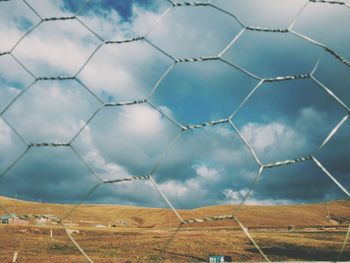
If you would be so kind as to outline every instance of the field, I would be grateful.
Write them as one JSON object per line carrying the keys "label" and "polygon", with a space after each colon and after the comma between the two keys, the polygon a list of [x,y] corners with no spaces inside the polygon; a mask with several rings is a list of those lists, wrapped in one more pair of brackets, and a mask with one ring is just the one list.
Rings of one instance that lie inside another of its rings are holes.
{"label": "field", "polygon": [[[74,238],[94,262],[208,262],[208,255],[228,255],[235,261],[264,261],[263,257],[251,243],[234,220],[226,220],[182,225],[179,229],[179,222],[169,209],[103,205],[83,205],[63,221],[67,229],[79,231],[72,234]],[[335,261],[344,240],[350,217],[350,201],[336,201],[326,204],[318,204],[283,206],[244,206],[235,214],[248,230],[251,235],[270,260],[277,261],[322,261]],[[18,258],[16,262],[87,262],[70,240],[63,227],[59,224],[33,225],[24,226],[0,224],[0,262],[12,262],[13,253],[18,250]],[[53,214],[62,218],[73,206],[25,202],[1,197],[0,202],[11,212],[15,209],[17,215],[26,214]],[[233,206],[217,206],[215,207],[206,207],[190,210],[179,210],[181,216],[186,219],[215,215],[233,214]],[[350,261],[350,249],[348,244],[339,260]],[[111,226],[111,223],[122,220],[128,224]],[[296,226],[292,231],[287,231],[290,225]]]}

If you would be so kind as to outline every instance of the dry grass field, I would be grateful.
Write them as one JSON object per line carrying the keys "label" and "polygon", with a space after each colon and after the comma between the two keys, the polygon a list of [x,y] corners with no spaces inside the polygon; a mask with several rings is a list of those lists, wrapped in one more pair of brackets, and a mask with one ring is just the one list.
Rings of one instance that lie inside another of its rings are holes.
{"label": "dry grass field", "polygon": [[[233,220],[188,224],[178,228],[179,222],[169,209],[103,205],[83,205],[78,207],[74,213],[63,221],[67,229],[80,230],[72,235],[94,262],[104,263],[111,262],[208,262],[208,255],[230,255],[233,261],[263,261],[264,259]],[[197,218],[214,215],[235,214],[244,225],[270,260],[279,261],[332,261],[336,259],[343,242],[350,219],[350,201],[335,201],[328,203],[328,212],[325,204],[294,205],[288,206],[243,206],[237,213],[232,206],[205,207],[191,210],[180,210],[179,212],[184,219]],[[32,221],[30,225],[24,226],[0,224],[0,262],[12,262],[13,252],[18,251],[18,262],[87,262],[70,240],[62,226],[58,224],[35,225]],[[72,206],[28,202],[5,198],[0,198],[0,203],[11,212],[15,211],[17,215],[42,214],[52,214],[62,218],[71,210]],[[350,243],[345,249],[340,260],[350,261]],[[127,224],[112,226],[113,222],[123,221]],[[294,225],[295,229],[290,231],[286,228],[290,225]],[[52,229],[53,239],[49,236]],[[330,220],[327,216],[329,210]]]}

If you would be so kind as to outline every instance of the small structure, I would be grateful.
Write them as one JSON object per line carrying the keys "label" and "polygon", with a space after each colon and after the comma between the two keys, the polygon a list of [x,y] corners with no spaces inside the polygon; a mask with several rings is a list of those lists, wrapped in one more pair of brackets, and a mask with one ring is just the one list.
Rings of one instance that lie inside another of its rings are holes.
{"label": "small structure", "polygon": [[25,220],[30,221],[31,217],[28,215],[19,215],[18,217],[23,220]]}
{"label": "small structure", "polygon": [[55,224],[60,221],[56,216],[48,214],[42,214],[44,215],[39,214],[38,215],[34,215],[35,221],[37,225]]}
{"label": "small structure", "polygon": [[232,262],[232,258],[229,256],[215,255],[211,255],[213,256],[209,256],[209,263],[217,263]]}
{"label": "small structure", "polygon": [[295,230],[295,226],[293,225],[288,225],[288,231],[292,231]]}
{"label": "small structure", "polygon": [[5,224],[9,224],[11,220],[15,218],[16,216],[16,214],[4,214],[6,215],[1,215],[0,218],[0,223]]}
{"label": "small structure", "polygon": [[54,224],[60,222],[60,219],[54,215],[50,214],[45,214],[42,216],[48,220],[48,222],[49,222]]}
{"label": "small structure", "polygon": [[44,217],[40,215],[35,215],[35,221],[37,225],[46,225],[47,221],[48,222],[47,218]]}
{"label": "small structure", "polygon": [[0,216],[0,223],[3,224],[10,224],[23,225],[27,225],[29,224],[29,220],[27,220],[21,217],[19,217],[15,214],[14,213],[9,215],[8,214]]}
{"label": "small structure", "polygon": [[127,220],[117,220],[112,224],[110,225],[113,227],[128,227],[128,225],[126,221]]}

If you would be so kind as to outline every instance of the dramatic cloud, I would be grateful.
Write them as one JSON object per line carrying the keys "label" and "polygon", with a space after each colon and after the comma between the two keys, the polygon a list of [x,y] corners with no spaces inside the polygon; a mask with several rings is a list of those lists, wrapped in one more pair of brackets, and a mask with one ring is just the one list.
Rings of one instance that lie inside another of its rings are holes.
{"label": "dramatic cloud", "polygon": [[[232,46],[228,46],[243,27],[234,17],[219,11],[222,9],[237,16],[244,25],[284,29],[294,23],[293,29],[315,39],[338,53],[346,59],[350,59],[349,7],[310,2],[294,22],[295,17],[308,1],[302,0],[233,1],[214,0],[210,3],[218,8],[199,6],[176,6],[162,16],[171,6],[170,1],[156,0],[110,1],[91,1],[81,9],[84,1],[26,0],[36,13],[20,0],[0,2],[0,53],[6,52],[0,56],[0,175],[0,195],[53,202],[76,203],[101,179],[110,180],[145,175],[152,173],[160,188],[177,208],[188,208],[207,205],[239,203],[249,191],[251,183],[257,176],[259,168],[251,149],[263,164],[314,155],[345,187],[349,188],[349,119],[319,153],[318,148],[338,123],[348,114],[344,105],[350,106],[350,99],[348,89],[350,67],[322,48],[292,33],[245,31]],[[312,161],[263,170],[247,203],[252,204],[286,204],[298,202],[315,202],[345,197],[342,193],[320,168]],[[165,205],[151,181],[142,180],[102,185],[84,202],[158,206]],[[251,74],[266,78],[298,74],[310,74],[318,61],[314,74],[317,80],[303,79],[262,83],[239,111],[235,111],[260,81]],[[71,143],[71,147],[33,147],[6,173],[1,175],[27,148],[26,143]],[[195,125],[230,117],[235,112],[231,123],[186,130],[182,125]],[[215,56],[225,50],[221,61],[176,62],[175,59]],[[71,16],[78,12],[77,19],[41,21],[46,18]],[[76,77],[71,80],[34,80],[41,77]],[[131,101],[148,99],[149,103],[127,105]],[[325,85],[335,97],[330,96],[320,85]],[[138,41],[124,41],[141,36],[146,38]],[[33,31],[25,35],[34,26]]]}
{"label": "dramatic cloud", "polygon": [[242,128],[242,134],[258,152],[263,152],[279,145],[283,145],[287,146],[287,150],[292,145],[285,145],[284,140],[288,142],[293,142],[297,141],[296,132],[280,123],[271,123],[267,125],[261,126],[256,124],[250,123]]}
{"label": "dramatic cloud", "polygon": [[5,112],[4,116],[19,133],[29,142],[42,142],[47,141],[67,142],[75,135],[99,105],[98,101],[77,82],[72,80],[68,80],[63,82],[57,81],[41,81],[37,82],[26,92]]}
{"label": "dramatic cloud", "polygon": [[[103,174],[106,174],[111,167],[115,168],[111,171],[115,172],[116,167],[122,167],[129,176],[147,174],[152,168],[160,157],[162,153],[180,131],[180,129],[161,115],[158,111],[147,105],[134,105],[126,107],[117,107],[105,108],[99,112],[89,125],[85,128],[77,139],[73,143],[73,145],[92,167]],[[118,173],[114,178],[125,178],[125,173]],[[113,174],[108,176],[112,180]],[[108,166],[102,165],[109,162]]]}
{"label": "dramatic cloud", "polygon": [[107,102],[114,101],[140,100],[148,95],[156,84],[159,79],[170,66],[173,62],[163,54],[144,41],[128,43],[117,45],[111,45],[105,46],[98,50],[96,54],[78,76],[80,80],[99,96],[102,100]]}
{"label": "dramatic cloud", "polygon": [[270,0],[261,1],[249,0],[239,0],[235,1],[217,0],[213,0],[212,3],[217,6],[234,14],[240,18],[245,25],[254,26],[268,27],[273,28],[285,28],[289,26],[302,7],[307,3],[307,0],[286,0],[282,1]]}

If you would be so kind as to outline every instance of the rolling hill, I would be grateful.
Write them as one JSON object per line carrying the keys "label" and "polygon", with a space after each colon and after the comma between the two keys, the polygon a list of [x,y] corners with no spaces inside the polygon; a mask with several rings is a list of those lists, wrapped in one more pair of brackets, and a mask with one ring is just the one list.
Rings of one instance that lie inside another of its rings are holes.
{"label": "rolling hill", "polygon": [[[274,228],[285,227],[289,225],[293,225],[297,227],[343,225],[350,222],[350,201],[341,200],[325,203],[306,204],[300,205],[262,206],[244,205],[237,211],[237,206],[232,205],[212,206],[204,207],[188,210],[177,210],[183,219],[201,218],[211,216],[234,214],[246,227],[261,228]],[[72,209],[74,205],[41,203],[24,201],[5,197],[0,197],[0,205],[6,208],[8,212],[14,212],[18,215],[43,214],[51,214],[64,219],[65,222],[72,222],[80,224],[113,224],[114,222],[121,221],[127,222],[128,227],[149,228],[164,228],[175,227],[179,225],[179,221],[170,209],[160,208],[152,208],[112,205],[83,204],[79,206],[67,217],[66,216]],[[234,226],[233,220],[222,220],[213,222],[195,223],[187,226]],[[328,217],[329,212],[330,220]]]}

